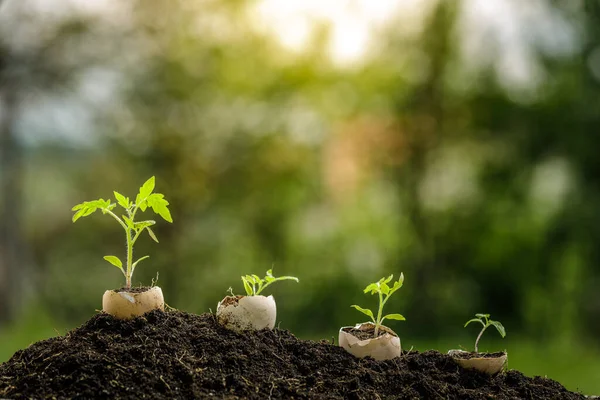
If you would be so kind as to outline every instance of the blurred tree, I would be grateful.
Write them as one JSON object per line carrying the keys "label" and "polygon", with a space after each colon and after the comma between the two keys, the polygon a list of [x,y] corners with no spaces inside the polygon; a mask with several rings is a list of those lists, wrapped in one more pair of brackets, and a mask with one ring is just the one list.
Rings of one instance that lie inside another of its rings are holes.
{"label": "blurred tree", "polygon": [[16,88],[10,84],[10,79],[7,73],[10,55],[6,49],[0,46],[0,323],[5,323],[13,317],[19,305],[19,293],[22,289],[20,276],[23,257],[21,255],[23,251],[21,228],[21,215],[22,193],[21,188],[22,178],[22,155],[21,148],[17,141],[14,128],[16,119],[17,105],[17,97]]}

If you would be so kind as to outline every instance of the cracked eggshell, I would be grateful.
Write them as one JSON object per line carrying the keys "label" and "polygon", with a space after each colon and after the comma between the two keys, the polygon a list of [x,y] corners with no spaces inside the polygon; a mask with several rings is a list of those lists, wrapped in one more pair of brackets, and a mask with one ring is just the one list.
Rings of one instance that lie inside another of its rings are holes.
{"label": "cracked eggshell", "polygon": [[270,329],[274,329],[276,318],[276,304],[272,295],[267,297],[260,295],[255,296],[227,296],[217,304],[216,318],[220,324],[229,329],[236,331]]}
{"label": "cracked eggshell", "polygon": [[375,338],[361,340],[349,332],[353,329],[374,332],[374,324],[370,323],[364,323],[351,327],[342,327],[339,332],[338,342],[341,347],[356,357],[361,358],[369,356],[377,360],[386,360],[401,356],[401,343],[400,339],[395,332],[387,327],[381,325],[379,329],[385,333]]}
{"label": "cracked eggshell", "polygon": [[102,301],[103,311],[119,319],[131,319],[153,310],[158,309],[164,312],[164,299],[162,291],[160,287],[155,286],[143,292],[118,291],[108,290],[104,293]]}
{"label": "cracked eggshell", "polygon": [[500,357],[475,357],[468,359],[459,357],[462,354],[468,354],[470,353],[462,350],[450,350],[448,353],[453,359],[457,363],[462,367],[466,369],[474,369],[490,375],[495,375],[503,369],[507,361],[507,354],[505,351]]}

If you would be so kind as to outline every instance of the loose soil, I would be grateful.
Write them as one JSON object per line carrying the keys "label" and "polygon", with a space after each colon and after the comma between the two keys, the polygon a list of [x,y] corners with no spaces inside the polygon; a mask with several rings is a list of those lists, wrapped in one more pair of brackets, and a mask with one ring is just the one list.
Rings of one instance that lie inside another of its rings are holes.
{"label": "loose soil", "polygon": [[31,398],[86,399],[185,399],[201,398],[238,399],[394,399],[585,399],[583,395],[570,392],[557,382],[540,377],[530,378],[514,370],[492,377],[470,370],[463,370],[448,356],[435,351],[417,352],[404,352],[401,358],[380,362],[369,359],[356,359],[341,348],[330,343],[300,340],[284,329],[238,334],[220,327],[211,314],[196,315],[177,311],[168,312],[152,311],[144,316],[128,321],[118,320],[106,314],[97,314],[80,327],[62,336],[34,343],[26,349],[16,352],[10,360],[0,365],[0,398],[19,399]]}
{"label": "loose soil", "polygon": [[230,305],[236,305],[238,304],[240,299],[244,297],[245,296],[238,295],[236,296],[227,296],[221,301],[220,305],[224,307],[226,307]]}
{"label": "loose soil", "polygon": [[464,352],[463,352],[458,352],[451,355],[455,358],[463,359],[482,358],[498,358],[503,356],[507,353],[503,352],[487,353]]}
{"label": "loose soil", "polygon": [[112,290],[117,293],[123,292],[136,293],[142,293],[152,289],[152,287],[142,286],[138,287],[132,287],[128,289],[126,287],[122,287],[118,289]]}
{"label": "loose soil", "polygon": [[[371,329],[371,327],[361,329],[357,329],[353,327],[342,328],[343,331],[351,334],[360,340],[367,340],[375,338],[374,333],[374,325]],[[383,330],[379,330],[377,337],[383,336],[386,333],[390,333]]]}

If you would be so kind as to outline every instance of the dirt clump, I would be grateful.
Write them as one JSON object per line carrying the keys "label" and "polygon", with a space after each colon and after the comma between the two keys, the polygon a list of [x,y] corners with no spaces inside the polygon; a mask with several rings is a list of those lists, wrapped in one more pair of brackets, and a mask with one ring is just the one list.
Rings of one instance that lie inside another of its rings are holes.
{"label": "dirt clump", "polygon": [[341,348],[330,343],[301,340],[285,330],[250,332],[240,334],[221,328],[210,314],[197,315],[176,311],[167,312],[153,311],[144,316],[131,320],[119,320],[105,314],[97,314],[80,327],[62,336],[38,342],[15,353],[10,360],[0,365],[0,398],[15,399],[35,398],[80,399],[201,399],[213,397],[223,399],[523,399],[585,399],[583,395],[571,392],[555,381],[539,377],[529,378],[517,371],[509,371],[493,377],[459,367],[450,357],[436,351],[404,352],[401,358],[380,362],[369,359],[356,359]]}

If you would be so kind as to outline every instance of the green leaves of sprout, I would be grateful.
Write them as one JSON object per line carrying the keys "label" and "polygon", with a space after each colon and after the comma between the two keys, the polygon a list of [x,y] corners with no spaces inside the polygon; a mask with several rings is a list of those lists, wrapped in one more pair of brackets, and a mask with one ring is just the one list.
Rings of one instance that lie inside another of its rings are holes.
{"label": "green leaves of sprout", "polygon": [[[147,232],[151,239],[158,243],[158,239],[150,227],[157,223],[153,220],[134,221],[138,210],[144,212],[149,208],[166,221],[172,223],[173,219],[168,208],[169,202],[165,199],[163,194],[154,193],[155,185],[155,177],[153,176],[142,185],[134,201],[118,192],[113,192],[117,203],[102,199],[84,202],[73,207],[74,214],[72,219],[74,223],[80,218],[89,216],[98,210],[113,217],[121,226],[125,230],[127,246],[126,262],[125,267],[118,257],[111,255],[103,257],[106,261],[120,269],[126,278],[126,287],[131,288],[131,276],[139,262],[150,257],[145,255],[133,263],[133,247],[142,232]],[[119,217],[113,211],[117,205],[124,209],[125,213]]]}
{"label": "green leaves of sprout", "polygon": [[275,282],[285,280],[293,280],[299,283],[299,279],[297,277],[291,276],[274,277],[272,274],[272,268],[266,272],[266,276],[262,279],[256,275],[246,275],[241,277],[247,295],[250,296],[259,295],[266,287]]}
{"label": "green leaves of sprout", "polygon": [[478,344],[481,337],[486,329],[490,326],[494,326],[503,339],[506,335],[506,330],[500,322],[489,319],[490,314],[478,314],[474,315],[477,317],[470,320],[465,323],[464,327],[468,326],[472,322],[476,322],[481,323],[483,327],[476,339],[475,344],[475,352],[478,353]]}
{"label": "green leaves of sprout", "polygon": [[376,318],[370,309],[363,308],[357,305],[353,305],[351,306],[367,316],[369,316],[375,325],[374,337],[377,337],[379,329],[385,319],[404,321],[405,317],[400,314],[395,313],[393,314],[382,315],[384,306],[392,294],[402,287],[404,279],[402,272],[399,278],[390,288],[389,284],[393,279],[393,275],[391,275],[387,278],[382,278],[377,282],[369,284],[364,290],[364,293],[370,293],[371,295],[378,294],[379,298],[379,306]]}

